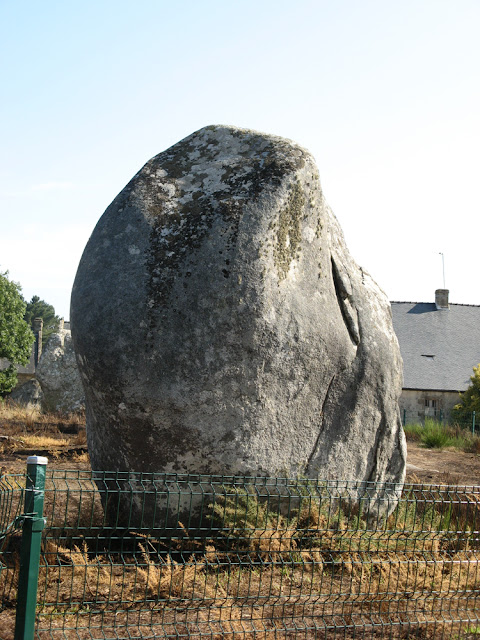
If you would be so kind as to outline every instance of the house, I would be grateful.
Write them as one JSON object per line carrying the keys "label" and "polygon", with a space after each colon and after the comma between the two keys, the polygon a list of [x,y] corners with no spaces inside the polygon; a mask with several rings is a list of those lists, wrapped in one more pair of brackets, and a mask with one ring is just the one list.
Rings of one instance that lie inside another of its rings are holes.
{"label": "house", "polygon": [[465,391],[470,384],[470,377],[473,373],[473,367],[480,363],[480,306],[449,303],[449,290],[440,289],[435,292],[435,303],[391,302],[393,324],[399,343],[404,365],[404,380],[400,403],[401,416],[404,423],[418,422],[428,416],[443,420],[447,420],[454,405],[459,402],[459,392]]}

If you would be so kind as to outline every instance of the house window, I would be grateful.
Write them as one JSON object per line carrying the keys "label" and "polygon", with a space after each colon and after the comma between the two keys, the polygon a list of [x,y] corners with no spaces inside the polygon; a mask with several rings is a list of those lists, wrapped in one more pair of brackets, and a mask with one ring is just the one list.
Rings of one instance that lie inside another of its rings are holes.
{"label": "house window", "polygon": [[437,414],[438,404],[438,400],[433,398],[425,398],[424,403],[425,409],[423,414],[427,417],[435,417]]}

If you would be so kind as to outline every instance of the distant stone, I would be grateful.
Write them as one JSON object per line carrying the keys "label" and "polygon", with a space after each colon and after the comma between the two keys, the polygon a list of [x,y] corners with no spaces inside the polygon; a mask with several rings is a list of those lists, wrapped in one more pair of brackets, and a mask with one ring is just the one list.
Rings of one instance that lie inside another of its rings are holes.
{"label": "distant stone", "polygon": [[41,408],[43,399],[43,393],[39,382],[34,378],[27,381],[20,386],[14,389],[9,396],[11,400],[20,405],[25,406],[29,406],[33,408]]}
{"label": "distant stone", "polygon": [[204,127],[148,162],[113,201],[99,221],[85,249],[73,287],[71,313],[74,342],[86,394],[88,443],[93,468],[183,473],[281,475],[402,483],[404,477],[406,448],[397,405],[402,385],[402,364],[388,300],[369,274],[358,267],[348,252],[340,226],[323,197],[315,161],[306,150],[283,138],[225,126]]}
{"label": "distant stone", "polygon": [[36,372],[36,376],[41,386],[43,393],[43,408],[48,411],[54,411],[62,413],[73,413],[83,411],[85,407],[85,401],[83,388],[77,365],[70,330],[60,329],[59,331],[51,335],[44,348]]}

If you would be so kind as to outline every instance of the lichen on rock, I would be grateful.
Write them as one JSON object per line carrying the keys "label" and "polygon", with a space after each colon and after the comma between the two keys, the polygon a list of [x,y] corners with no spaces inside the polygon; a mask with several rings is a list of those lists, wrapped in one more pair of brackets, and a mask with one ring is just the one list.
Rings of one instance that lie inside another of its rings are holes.
{"label": "lichen on rock", "polygon": [[305,200],[300,184],[296,181],[289,193],[287,203],[281,210],[278,217],[277,230],[277,241],[275,247],[275,263],[279,272],[279,279],[285,278],[292,262],[297,256],[297,252],[300,248],[301,236],[301,220],[304,214]]}
{"label": "lichen on rock", "polygon": [[84,411],[85,405],[84,392],[76,361],[70,330],[61,329],[51,335],[44,348],[36,372],[36,377],[40,384],[42,391],[42,408],[46,410],[69,414]]}

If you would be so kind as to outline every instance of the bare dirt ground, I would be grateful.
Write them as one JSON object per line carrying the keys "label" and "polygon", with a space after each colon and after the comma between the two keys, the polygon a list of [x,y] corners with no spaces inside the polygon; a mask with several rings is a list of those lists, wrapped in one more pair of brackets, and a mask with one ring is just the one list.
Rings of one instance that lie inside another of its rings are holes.
{"label": "bare dirt ground", "polygon": [[[408,445],[407,468],[406,482],[428,484],[450,484],[468,486],[480,486],[480,455],[456,450],[443,450],[427,449],[409,441]],[[40,451],[33,450],[5,451],[0,456],[0,466],[4,472],[15,473],[22,473],[25,468],[25,463],[27,456],[32,454],[45,455],[49,458],[49,467],[59,469],[71,469],[86,470],[90,468],[85,446],[66,446]]]}
{"label": "bare dirt ground", "polygon": [[480,455],[472,453],[446,449],[440,450],[424,448],[413,442],[407,442],[407,481],[434,484],[476,485],[480,485]]}
{"label": "bare dirt ground", "polygon": [[[0,407],[0,465],[2,473],[22,473],[25,469],[26,458],[32,454],[48,456],[50,468],[65,469],[90,469],[86,443],[85,428],[85,420],[81,417],[62,418],[54,414],[50,415],[29,414],[18,408]],[[414,442],[407,442],[407,482],[433,484],[480,485],[480,455],[452,449],[427,449]]]}

